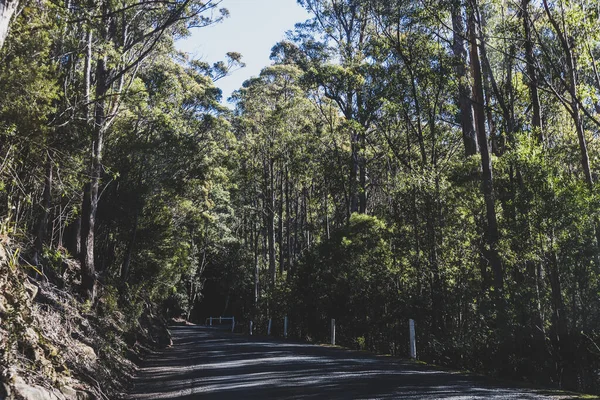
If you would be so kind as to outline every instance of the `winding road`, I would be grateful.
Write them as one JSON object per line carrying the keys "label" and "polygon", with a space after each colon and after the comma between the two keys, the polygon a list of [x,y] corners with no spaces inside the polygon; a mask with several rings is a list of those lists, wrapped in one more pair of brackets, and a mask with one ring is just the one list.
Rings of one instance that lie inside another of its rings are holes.
{"label": "winding road", "polygon": [[239,336],[210,328],[192,326],[172,327],[173,346],[161,352],[150,355],[141,367],[130,399],[179,399],[427,399],[450,399],[454,400],[487,399],[501,400],[512,399],[535,400],[566,399],[570,397],[532,389],[508,387],[500,383],[484,378],[443,371],[408,361],[374,356],[359,352],[321,346]]}

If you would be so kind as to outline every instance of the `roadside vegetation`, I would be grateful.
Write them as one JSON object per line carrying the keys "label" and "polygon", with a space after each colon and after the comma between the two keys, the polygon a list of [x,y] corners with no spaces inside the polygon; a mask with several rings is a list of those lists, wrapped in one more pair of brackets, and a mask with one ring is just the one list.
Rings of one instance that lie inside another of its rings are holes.
{"label": "roadside vegetation", "polygon": [[82,390],[100,395],[102,374],[76,366],[75,348],[98,358],[95,368],[131,369],[132,349],[155,342],[169,343],[160,327],[167,318],[180,317],[202,323],[207,316],[230,316],[266,331],[267,321],[289,318],[290,336],[315,341],[326,341],[331,317],[337,320],[338,343],[349,347],[406,356],[409,317],[416,321],[419,356],[423,361],[575,391],[600,393],[600,200],[597,189],[600,120],[599,35],[600,2],[513,0],[298,0],[312,15],[272,47],[272,63],[232,95],[232,110],[222,105],[216,81],[244,66],[241,55],[223,48],[224,61],[208,65],[175,51],[175,40],[227,18],[227,0],[119,1],[0,0],[0,345],[4,382],[9,389],[22,379],[60,388],[83,385]]}

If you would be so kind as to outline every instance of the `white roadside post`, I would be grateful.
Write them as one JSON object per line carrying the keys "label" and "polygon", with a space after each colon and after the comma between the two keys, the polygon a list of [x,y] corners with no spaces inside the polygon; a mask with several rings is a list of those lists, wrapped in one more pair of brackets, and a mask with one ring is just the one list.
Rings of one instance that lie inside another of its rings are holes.
{"label": "white roadside post", "polygon": [[234,332],[235,324],[235,319],[236,318],[232,317],[232,333]]}
{"label": "white roadside post", "polygon": [[287,338],[288,326],[288,318],[286,315],[284,318],[284,338]]}
{"label": "white roadside post", "polygon": [[249,333],[252,337],[253,331],[253,321],[249,321]]}
{"label": "white roadside post", "polygon": [[335,319],[331,319],[331,344],[334,345],[335,345],[335,330],[336,328],[335,323]]}
{"label": "white roadside post", "polygon": [[415,327],[415,323],[413,319],[409,319],[409,324],[410,344],[410,348],[409,346],[410,354],[410,358],[412,359],[416,359],[417,357],[416,352],[416,348]]}
{"label": "white roadside post", "polygon": [[222,317],[219,317],[219,325],[223,324],[222,323]]}
{"label": "white roadside post", "polygon": [[209,318],[210,321],[209,326],[212,326],[212,317]]}
{"label": "white roadside post", "polygon": [[267,334],[270,336],[271,335],[271,331],[272,319],[269,319],[268,324],[268,330]]}

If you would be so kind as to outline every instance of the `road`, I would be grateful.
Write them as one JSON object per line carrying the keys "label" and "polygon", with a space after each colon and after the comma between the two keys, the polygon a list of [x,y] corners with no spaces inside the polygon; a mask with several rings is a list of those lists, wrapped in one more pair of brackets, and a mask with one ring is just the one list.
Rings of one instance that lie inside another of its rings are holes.
{"label": "road", "polygon": [[488,379],[443,371],[408,361],[374,356],[359,352],[327,347],[266,339],[256,339],[235,335],[210,328],[188,326],[172,328],[173,346],[161,352],[149,356],[140,370],[131,399],[179,399],[412,399],[450,399],[455,400],[488,399],[501,400],[512,399],[535,400],[563,399],[569,397],[546,394],[531,389],[513,388]]}

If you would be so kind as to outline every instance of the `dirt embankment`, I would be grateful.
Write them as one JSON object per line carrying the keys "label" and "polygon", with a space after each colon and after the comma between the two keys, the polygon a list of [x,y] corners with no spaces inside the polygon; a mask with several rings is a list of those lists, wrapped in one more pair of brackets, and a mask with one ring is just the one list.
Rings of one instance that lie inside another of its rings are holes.
{"label": "dirt embankment", "polygon": [[170,341],[165,323],[149,306],[145,307],[139,319],[131,321],[119,310],[113,296],[102,297],[95,306],[81,302],[76,293],[79,264],[71,259],[64,259],[59,274],[54,271],[37,271],[23,262],[17,248],[11,248],[8,238],[4,238],[0,244],[0,400],[52,400],[117,399],[127,392],[130,379],[136,368],[136,362],[147,352],[156,347],[168,345]]}

